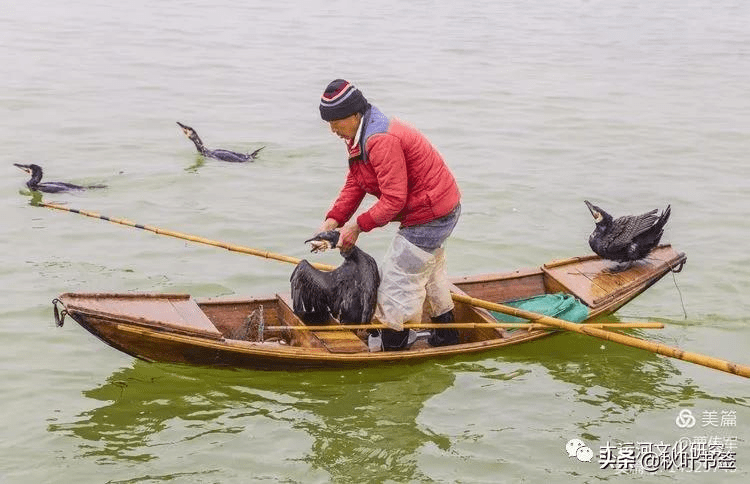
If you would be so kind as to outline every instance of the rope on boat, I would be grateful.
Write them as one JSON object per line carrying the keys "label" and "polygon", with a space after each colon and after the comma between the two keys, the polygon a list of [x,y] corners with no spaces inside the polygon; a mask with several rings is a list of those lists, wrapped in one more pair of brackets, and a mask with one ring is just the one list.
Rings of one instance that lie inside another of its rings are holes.
{"label": "rope on boat", "polygon": [[265,325],[264,318],[263,306],[260,305],[255,309],[246,317],[241,326],[230,333],[229,338],[232,339],[245,340],[255,342],[264,342],[264,329]]}
{"label": "rope on boat", "polygon": [[[57,327],[62,327],[64,323],[65,318],[68,313],[67,309],[64,304],[57,297],[52,301],[55,321]],[[63,310],[61,312],[57,305],[59,302],[63,306]]]}
{"label": "rope on boat", "polygon": [[670,266],[671,272],[676,273],[680,273],[683,269],[685,262],[686,264],[686,259],[683,259],[677,268]]}
{"label": "rope on boat", "polygon": [[683,311],[684,319],[687,320],[688,316],[686,310],[682,293],[678,284],[676,278],[675,274],[680,273],[683,269],[686,262],[686,258],[684,258],[680,261],[679,266],[673,266],[669,261],[656,258],[652,258],[664,263],[670,267],[670,271],[672,275],[673,281],[676,288],[680,299],[681,305]]}

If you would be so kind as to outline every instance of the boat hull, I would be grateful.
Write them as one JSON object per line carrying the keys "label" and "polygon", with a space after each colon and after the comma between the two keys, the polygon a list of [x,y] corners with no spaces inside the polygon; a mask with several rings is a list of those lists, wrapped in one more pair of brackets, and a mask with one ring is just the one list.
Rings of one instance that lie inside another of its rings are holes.
{"label": "boat hull", "polygon": [[[475,324],[477,328],[461,330],[460,344],[442,347],[431,347],[425,343],[404,351],[390,352],[368,352],[364,334],[335,327],[328,331],[306,330],[303,322],[293,314],[288,295],[275,295],[263,298],[225,298],[194,300],[188,295],[139,294],[79,294],[65,293],[58,298],[66,313],[88,331],[115,349],[144,360],[185,364],[273,370],[289,370],[311,368],[354,368],[398,363],[413,364],[433,359],[481,353],[531,341],[554,334],[553,330],[507,330],[485,327],[496,320],[486,311],[458,302],[455,309],[457,321]],[[661,246],[654,251],[652,260],[644,261],[621,273],[607,273],[610,264],[594,256],[580,257],[549,263],[535,269],[457,278],[453,280],[455,292],[494,302],[502,302],[559,292],[573,295],[587,306],[589,311],[585,324],[615,312],[671,271],[680,270],[687,257],[668,246]],[[267,328],[288,328],[268,331],[262,342],[235,338],[237,327],[259,310]]]}

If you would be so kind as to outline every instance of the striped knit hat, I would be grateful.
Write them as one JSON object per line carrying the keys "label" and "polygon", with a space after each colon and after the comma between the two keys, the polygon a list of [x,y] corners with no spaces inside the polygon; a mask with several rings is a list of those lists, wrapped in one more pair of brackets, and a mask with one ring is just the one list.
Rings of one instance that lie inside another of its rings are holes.
{"label": "striped knit hat", "polygon": [[366,99],[361,92],[354,85],[347,81],[342,79],[337,79],[328,84],[321,98],[320,107],[321,118],[326,121],[331,121],[345,118],[357,112],[364,112],[369,105]]}

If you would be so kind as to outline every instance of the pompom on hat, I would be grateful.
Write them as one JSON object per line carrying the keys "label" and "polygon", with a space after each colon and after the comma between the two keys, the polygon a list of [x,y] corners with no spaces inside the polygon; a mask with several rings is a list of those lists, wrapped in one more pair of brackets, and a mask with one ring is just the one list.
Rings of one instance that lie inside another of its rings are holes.
{"label": "pompom on hat", "polygon": [[328,84],[321,98],[320,106],[319,107],[322,119],[329,122],[335,120],[346,118],[357,112],[363,112],[368,108],[369,104],[359,89],[349,82],[343,79],[337,79]]}

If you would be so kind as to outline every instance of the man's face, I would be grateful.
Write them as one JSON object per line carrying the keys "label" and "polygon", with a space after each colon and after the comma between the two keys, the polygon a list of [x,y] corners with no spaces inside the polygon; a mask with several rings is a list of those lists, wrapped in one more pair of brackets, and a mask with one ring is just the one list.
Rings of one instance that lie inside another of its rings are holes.
{"label": "man's face", "polygon": [[361,117],[361,113],[356,113],[348,117],[337,120],[330,121],[329,123],[331,131],[338,136],[344,139],[349,140],[353,139],[356,135]]}

